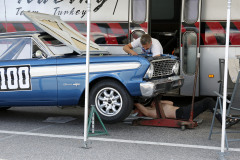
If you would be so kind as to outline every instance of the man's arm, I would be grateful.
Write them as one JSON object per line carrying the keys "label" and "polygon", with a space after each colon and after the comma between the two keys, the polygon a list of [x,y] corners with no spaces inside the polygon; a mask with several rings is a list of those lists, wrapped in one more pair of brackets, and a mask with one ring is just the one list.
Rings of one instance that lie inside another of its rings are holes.
{"label": "man's arm", "polygon": [[143,104],[138,103],[134,103],[134,104],[139,110],[141,112],[146,116],[148,117],[157,118],[156,109],[149,109],[142,105]]}
{"label": "man's arm", "polygon": [[123,47],[123,50],[127,53],[134,55],[139,55],[134,51],[131,49],[133,48],[131,44],[131,43],[128,44]]}
{"label": "man's arm", "polygon": [[162,100],[159,102],[164,104],[165,103],[166,104],[173,105],[173,102],[171,101],[166,100]]}

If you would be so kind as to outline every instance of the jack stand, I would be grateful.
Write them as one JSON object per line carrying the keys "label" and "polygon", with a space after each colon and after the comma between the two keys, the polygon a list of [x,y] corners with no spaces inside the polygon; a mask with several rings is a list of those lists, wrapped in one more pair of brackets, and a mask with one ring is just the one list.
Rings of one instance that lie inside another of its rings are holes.
{"label": "jack stand", "polygon": [[[88,138],[90,136],[107,135],[108,135],[108,133],[105,127],[105,126],[102,121],[96,110],[94,105],[91,105],[91,110],[89,115],[88,124],[88,136],[87,134]],[[95,131],[95,115],[96,115],[104,130],[104,132],[102,131]],[[91,131],[90,127],[92,123],[92,129]],[[87,144],[86,145],[87,147]]]}
{"label": "jack stand", "polygon": [[173,119],[166,118],[165,114],[164,113],[163,108],[159,102],[161,100],[161,96],[158,96],[154,98],[155,101],[157,116],[159,118],[155,119],[141,119],[135,120],[131,123],[134,125],[154,126],[165,127],[174,127],[181,128],[181,130],[185,130],[187,128],[193,128],[199,125],[198,124],[198,123],[194,121],[190,120],[188,121]]}

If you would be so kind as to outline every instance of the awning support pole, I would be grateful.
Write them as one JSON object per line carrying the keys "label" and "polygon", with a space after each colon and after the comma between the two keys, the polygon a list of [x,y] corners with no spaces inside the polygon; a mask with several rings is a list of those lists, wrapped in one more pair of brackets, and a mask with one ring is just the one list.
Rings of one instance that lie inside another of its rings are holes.
{"label": "awning support pole", "polygon": [[225,160],[225,156],[224,152],[225,146],[225,137],[226,131],[225,133],[226,125],[226,103],[227,91],[227,87],[228,65],[229,46],[229,42],[230,24],[231,6],[231,0],[228,0],[227,11],[227,20],[226,37],[225,55],[225,59],[224,76],[224,80],[223,97],[223,104],[222,121],[222,128],[221,145],[221,152],[219,156],[219,160]]}
{"label": "awning support pole", "polygon": [[89,54],[90,46],[90,29],[91,21],[90,23],[91,17],[91,0],[88,0],[87,7],[87,37],[86,54],[86,68],[85,85],[85,97],[84,120],[84,148],[88,148],[87,140],[88,136],[87,131],[88,131],[87,126],[88,128],[88,114],[89,98],[89,62],[90,52]]}

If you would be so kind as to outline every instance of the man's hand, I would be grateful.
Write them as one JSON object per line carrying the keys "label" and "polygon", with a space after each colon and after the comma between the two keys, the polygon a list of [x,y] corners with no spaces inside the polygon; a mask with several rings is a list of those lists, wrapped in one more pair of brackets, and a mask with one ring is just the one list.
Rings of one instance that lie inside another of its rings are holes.
{"label": "man's hand", "polygon": [[155,57],[159,57],[161,55],[159,54],[157,55],[153,56]]}
{"label": "man's hand", "polygon": [[133,48],[131,44],[131,43],[128,44],[123,47],[123,50],[127,53],[131,54],[132,55],[139,55],[134,51],[131,49]]}

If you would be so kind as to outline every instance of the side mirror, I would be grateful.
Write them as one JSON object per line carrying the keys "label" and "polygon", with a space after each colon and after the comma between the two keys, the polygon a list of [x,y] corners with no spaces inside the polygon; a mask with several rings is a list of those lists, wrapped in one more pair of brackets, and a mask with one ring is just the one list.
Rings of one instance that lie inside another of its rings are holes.
{"label": "side mirror", "polygon": [[41,50],[37,50],[35,54],[36,58],[44,58],[45,60],[45,58],[42,51]]}

